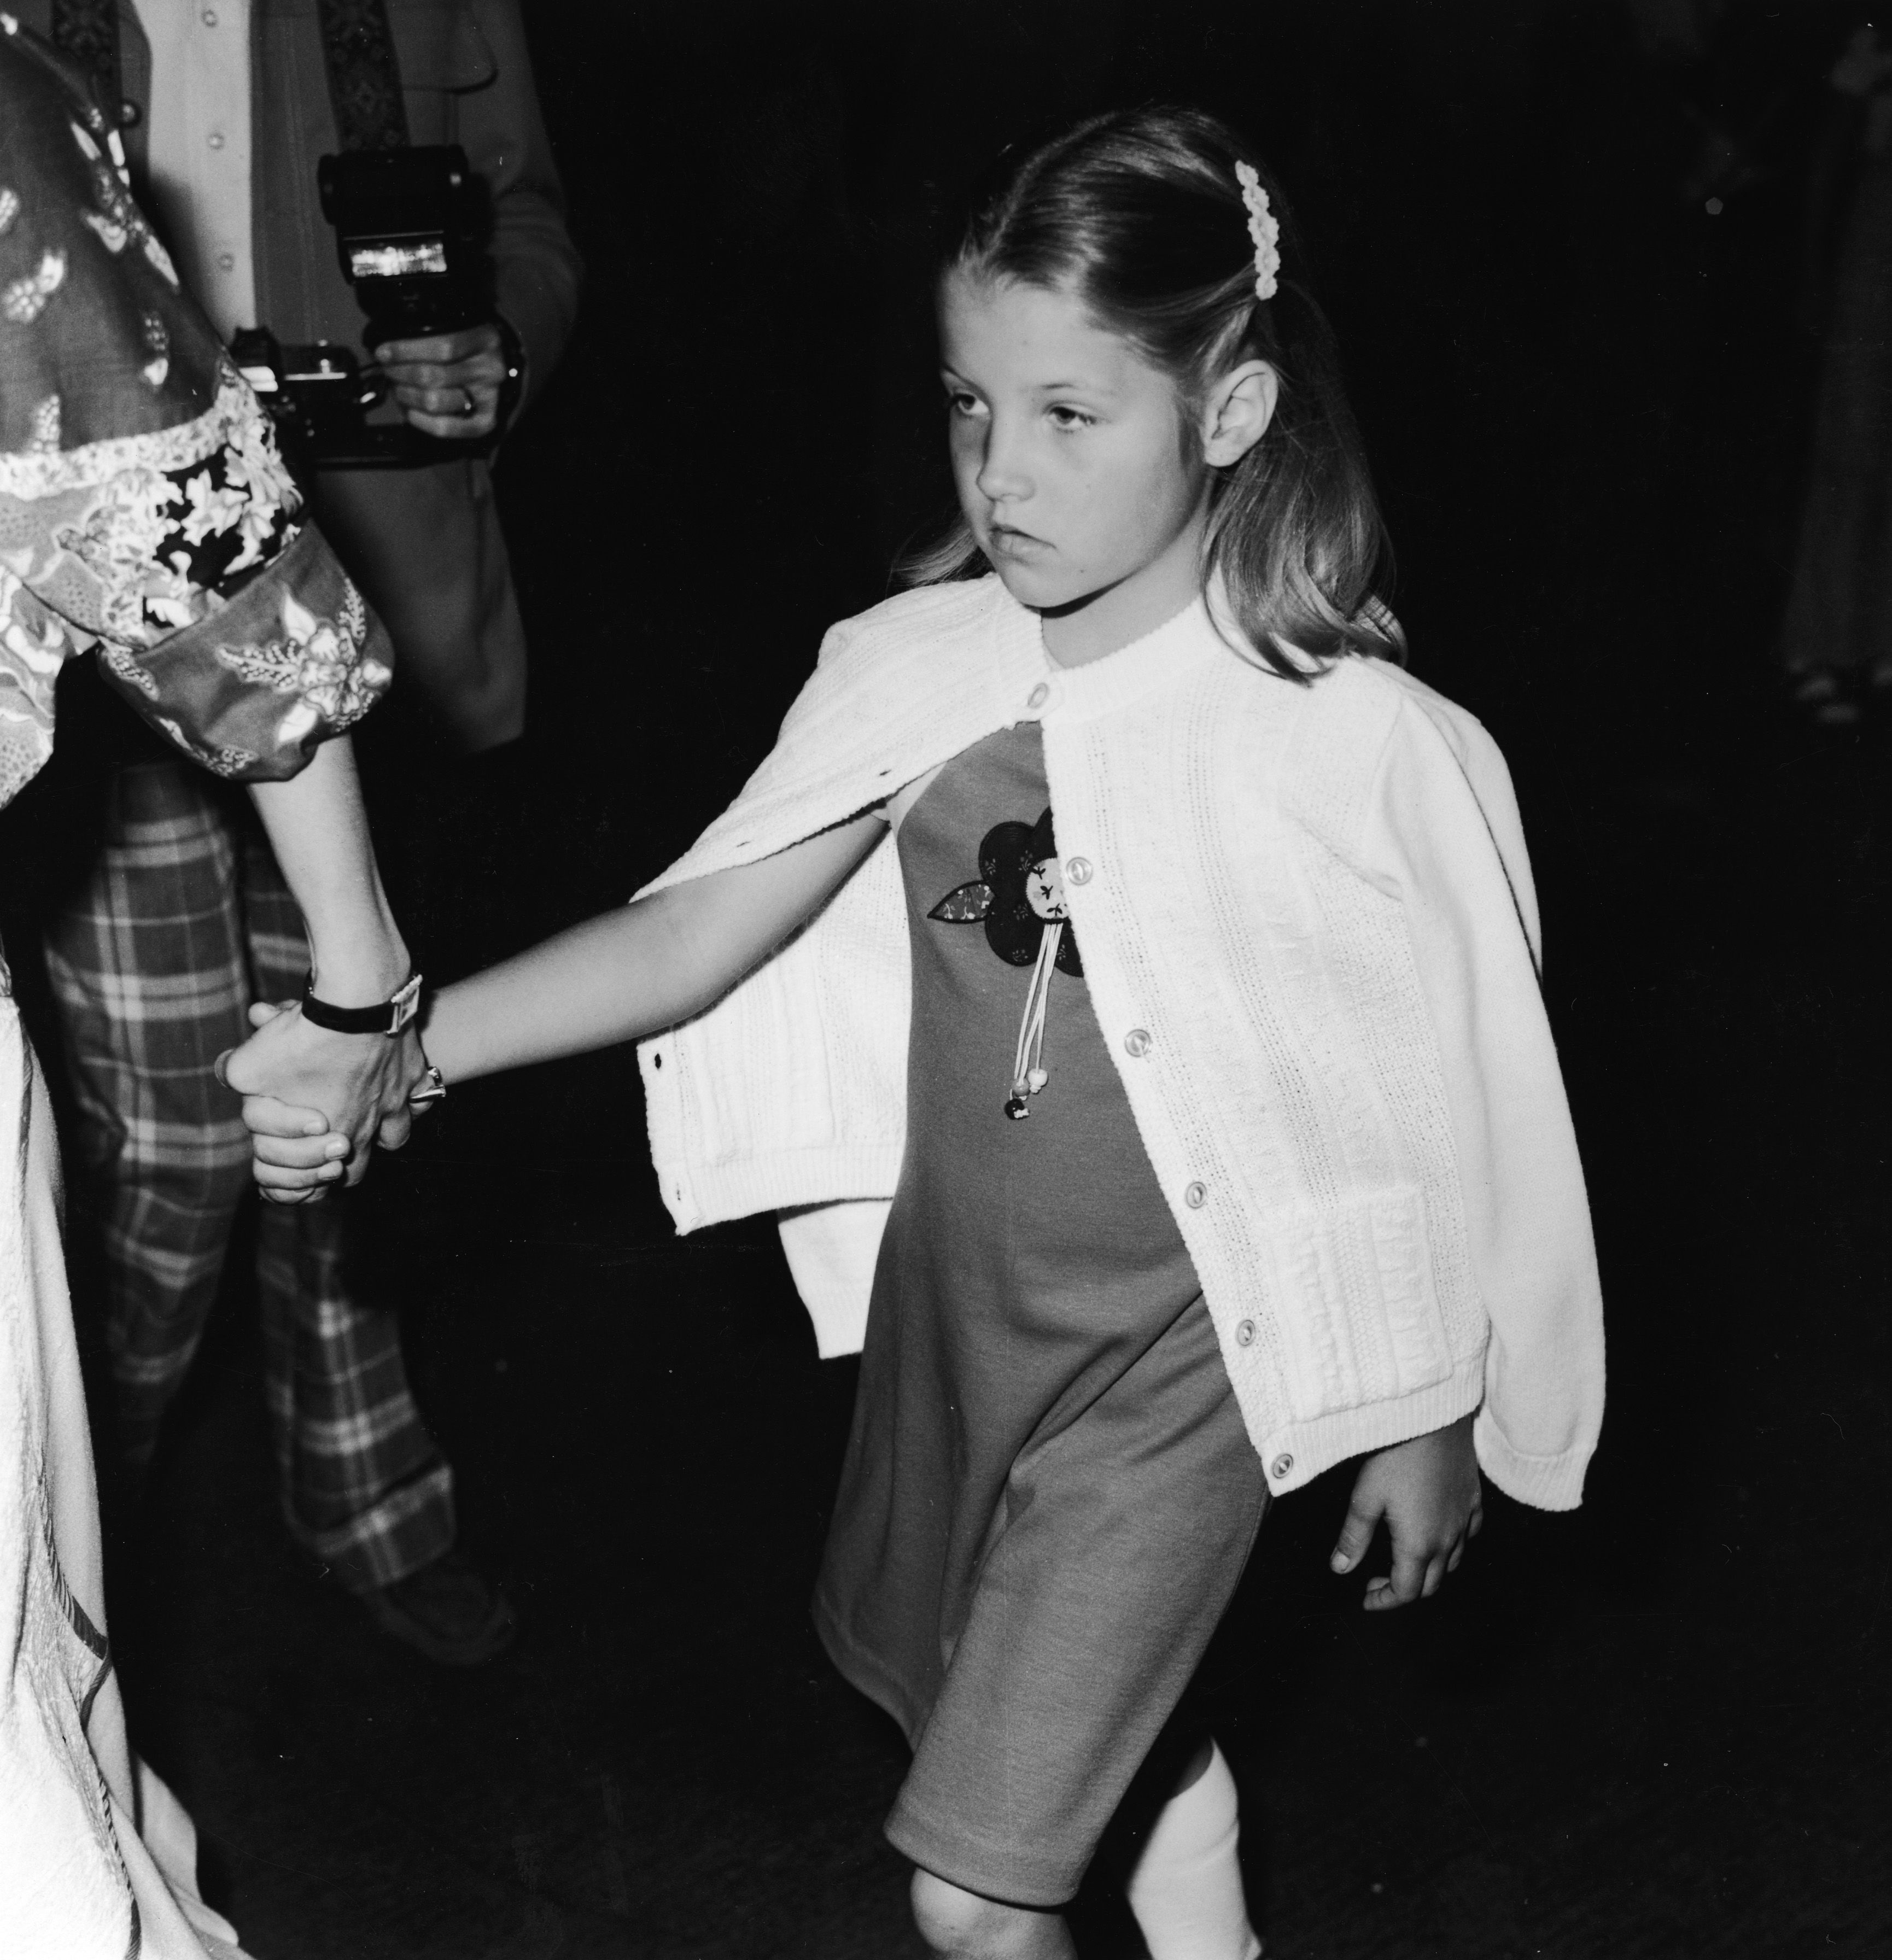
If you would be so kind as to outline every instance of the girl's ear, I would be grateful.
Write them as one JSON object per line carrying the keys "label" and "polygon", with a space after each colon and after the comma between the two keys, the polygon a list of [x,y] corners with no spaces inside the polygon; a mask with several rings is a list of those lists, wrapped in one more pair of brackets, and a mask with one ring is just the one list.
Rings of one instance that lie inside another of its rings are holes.
{"label": "girl's ear", "polygon": [[1212,467],[1227,467],[1239,461],[1263,436],[1272,419],[1280,391],[1278,373],[1269,364],[1258,360],[1245,362],[1223,376],[1212,387],[1203,409],[1202,426],[1205,460]]}

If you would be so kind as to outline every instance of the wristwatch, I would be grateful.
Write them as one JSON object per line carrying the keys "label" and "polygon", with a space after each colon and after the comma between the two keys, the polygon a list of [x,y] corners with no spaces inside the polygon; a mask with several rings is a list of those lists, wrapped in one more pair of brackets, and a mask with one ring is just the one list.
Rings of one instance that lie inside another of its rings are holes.
{"label": "wristwatch", "polygon": [[428,1106],[444,1099],[448,1092],[441,1070],[430,1063],[426,1068],[422,1086],[411,1091],[407,1099],[409,1106],[422,1112]]}
{"label": "wristwatch", "polygon": [[322,1001],[314,994],[313,971],[307,974],[301,1005],[304,1017],[317,1026],[343,1034],[379,1034],[390,1037],[399,1036],[416,1017],[422,982],[422,975],[416,972],[387,1001],[365,1007],[345,1007]]}

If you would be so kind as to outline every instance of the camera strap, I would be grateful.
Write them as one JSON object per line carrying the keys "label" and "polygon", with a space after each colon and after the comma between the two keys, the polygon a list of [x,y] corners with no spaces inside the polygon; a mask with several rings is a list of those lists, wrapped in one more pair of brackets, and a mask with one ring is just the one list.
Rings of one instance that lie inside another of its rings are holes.
{"label": "camera strap", "polygon": [[389,24],[385,0],[317,0],[330,97],[341,148],[346,151],[405,148],[409,143],[397,54]]}
{"label": "camera strap", "polygon": [[[409,142],[397,54],[384,0],[317,0],[330,98],[341,149],[352,151],[407,148]],[[53,0],[51,23],[53,43],[91,75],[110,113],[121,100],[119,25],[117,0]]]}

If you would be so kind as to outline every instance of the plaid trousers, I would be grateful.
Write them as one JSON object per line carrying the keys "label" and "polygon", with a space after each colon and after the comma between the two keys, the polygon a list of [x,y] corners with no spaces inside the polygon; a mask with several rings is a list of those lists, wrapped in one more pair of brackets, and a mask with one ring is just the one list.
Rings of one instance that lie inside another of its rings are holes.
{"label": "plaid trousers", "polygon": [[[250,1185],[249,1141],[232,1095],[214,1079],[213,1058],[247,1036],[249,1001],[299,994],[308,959],[302,918],[261,834],[209,779],[181,763],[155,761],[122,767],[113,778],[103,851],[46,934],[47,964],[78,1108],[77,1214],[93,1230],[102,1271],[104,1324],[123,1453],[135,1472],[149,1463],[164,1412],[192,1362],[215,1296],[237,1211]],[[355,1299],[348,1282],[352,1193],[308,1206],[260,1206],[256,1260],[269,1401],[285,1515],[296,1539],[352,1590],[384,1586],[429,1563],[451,1547],[455,1534],[452,1473],[419,1418],[406,1379],[395,1315]]]}

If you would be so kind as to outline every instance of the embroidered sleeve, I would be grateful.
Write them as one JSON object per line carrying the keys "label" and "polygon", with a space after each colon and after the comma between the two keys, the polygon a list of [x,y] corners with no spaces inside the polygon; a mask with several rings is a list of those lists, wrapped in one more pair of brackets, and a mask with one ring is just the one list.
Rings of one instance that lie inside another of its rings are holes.
{"label": "embroidered sleeve", "polygon": [[195,760],[221,775],[250,781],[293,775],[320,743],[357,721],[390,684],[392,663],[385,635],[314,527],[295,521],[300,498],[276,449],[268,420],[244,383],[228,369],[211,410],[190,422],[148,434],[0,457],[0,563],[27,617],[0,652],[0,671],[19,671],[27,644],[42,665],[33,722],[49,746],[52,676],[65,652],[96,645],[103,671],[134,708]]}
{"label": "embroidered sleeve", "polygon": [[54,679],[64,658],[95,647],[105,675],[135,710],[195,760],[225,777],[263,780],[294,775],[321,742],[357,721],[389,684],[392,663],[386,635],[313,527],[298,523],[301,500],[261,406],[231,365],[208,322],[179,291],[169,262],[123,186],[116,134],[62,75],[49,51],[0,17],[0,803],[9,797],[50,753]]}

